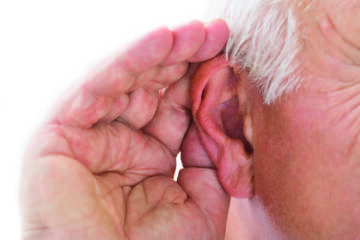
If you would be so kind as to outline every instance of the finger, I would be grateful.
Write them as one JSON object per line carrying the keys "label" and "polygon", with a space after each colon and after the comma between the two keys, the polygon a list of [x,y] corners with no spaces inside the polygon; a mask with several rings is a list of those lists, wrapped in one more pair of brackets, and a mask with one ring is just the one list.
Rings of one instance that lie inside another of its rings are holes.
{"label": "finger", "polygon": [[175,158],[164,145],[152,138],[119,122],[115,122],[112,124],[99,123],[91,129],[86,129],[67,126],[49,125],[45,128],[41,130],[41,139],[39,139],[38,148],[39,157],[51,155],[58,155],[69,156],[81,163],[93,173],[98,174],[105,172],[117,172],[122,179],[120,180],[126,185],[132,185],[142,180],[148,176],[157,175],[163,175],[171,177],[175,168]]}
{"label": "finger", "polygon": [[55,116],[53,121],[65,125],[87,128],[91,127],[95,123],[106,116],[112,111],[111,107],[115,98],[122,94],[129,92],[133,90],[140,85],[152,79],[160,69],[155,68],[160,64],[169,53],[172,47],[173,41],[172,33],[169,29],[161,28],[146,36],[131,47],[128,51],[111,61],[87,79],[79,87],[72,91],[57,109],[54,114]]}
{"label": "finger", "polygon": [[208,221],[210,229],[213,231],[210,235],[216,237],[213,239],[224,239],[225,233],[227,216],[230,203],[230,196],[225,192],[220,184],[215,170],[203,168],[184,168],[179,172],[178,182],[188,195],[188,204],[194,203],[203,213]]}
{"label": "finger", "polygon": [[159,96],[158,90],[167,86],[171,83],[181,78],[186,72],[188,67],[188,63],[180,63],[178,64],[169,66],[162,69],[158,74],[155,79],[151,81],[143,88],[139,88],[135,90],[129,94],[130,102],[126,109],[122,113],[118,115],[117,120],[128,124],[137,129],[144,127],[153,117],[155,113],[158,106]]}
{"label": "finger", "polygon": [[130,100],[130,98],[128,94],[122,94],[117,97],[113,99],[111,108],[106,115],[102,120],[104,122],[109,124],[119,117],[122,112],[128,107]]}
{"label": "finger", "polygon": [[190,80],[192,73],[196,70],[196,65],[192,65],[188,73],[180,80],[171,85],[165,92],[160,101],[155,116],[147,126],[143,128],[143,131],[162,142],[173,154],[177,154],[184,136],[189,126],[191,115],[190,109],[191,105],[190,98]]}
{"label": "finger", "polygon": [[228,39],[229,35],[229,30],[227,25],[225,21],[218,19],[220,20],[215,20],[206,25],[205,30],[206,34],[206,38],[204,43],[201,47],[196,54],[189,59],[190,62],[199,62],[207,60],[212,58],[216,56],[224,47]]}
{"label": "finger", "polygon": [[160,64],[168,55],[173,47],[173,39],[172,32],[166,28],[160,28],[147,35],[134,44],[124,53],[116,57],[108,64],[104,64],[103,68],[99,69],[97,74],[95,74],[86,81],[84,86],[96,95],[111,97],[116,97],[121,93],[125,93],[133,90],[142,85],[156,76],[160,69],[158,68]]}
{"label": "finger", "polygon": [[192,21],[189,25],[183,26],[178,28],[173,31],[174,41],[174,45],[168,57],[164,60],[163,65],[171,65],[175,63],[181,62],[186,60],[195,54],[199,50],[203,43],[205,39],[205,29],[203,23],[196,21]]}
{"label": "finger", "polygon": [[155,113],[158,103],[158,99],[159,97],[157,92],[149,90],[145,88],[138,88],[129,94],[129,102],[128,106],[121,114],[117,119],[118,120],[127,124],[131,126],[136,129],[140,128],[147,124],[153,117]]}
{"label": "finger", "polygon": [[162,68],[154,78],[153,80],[147,83],[145,87],[156,91],[162,88],[164,88],[168,86],[176,81],[180,79],[185,75],[188,70],[188,63],[186,62],[182,62],[176,64],[165,67]]}
{"label": "finger", "polygon": [[[199,51],[204,41],[205,32],[204,27],[200,22],[194,21],[187,25],[181,27],[172,32],[166,28],[161,28],[149,34],[135,44],[127,51],[107,64],[90,77],[68,96],[56,110],[52,116],[51,121],[61,124],[85,128],[89,128],[102,119],[109,121],[114,113],[120,113],[127,108],[131,101],[126,101],[122,104],[119,103],[119,96],[135,90],[146,85],[152,80],[156,79],[160,84],[163,79],[162,85],[171,84],[171,81],[161,76],[167,66],[172,63],[177,64],[183,62],[194,54]],[[120,109],[113,109],[114,101],[117,100],[116,106],[120,106]],[[151,117],[151,108],[149,113],[144,114]],[[205,46],[205,50],[210,48]],[[175,81],[178,79],[170,78]]]}

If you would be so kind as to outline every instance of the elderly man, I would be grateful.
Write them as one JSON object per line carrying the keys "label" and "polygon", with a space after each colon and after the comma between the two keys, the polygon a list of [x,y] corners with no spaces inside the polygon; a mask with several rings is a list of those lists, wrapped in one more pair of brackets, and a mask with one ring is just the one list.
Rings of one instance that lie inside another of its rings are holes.
{"label": "elderly man", "polygon": [[[220,17],[226,20],[230,31],[224,21],[216,20],[205,25],[195,21],[171,31],[164,27],[152,32],[74,87],[56,106],[30,143],[24,162],[21,195],[24,239],[340,239],[360,239],[360,28],[360,0],[301,1],[257,0],[219,1],[216,9]],[[184,167],[175,183],[173,179],[176,155],[180,152]]]}

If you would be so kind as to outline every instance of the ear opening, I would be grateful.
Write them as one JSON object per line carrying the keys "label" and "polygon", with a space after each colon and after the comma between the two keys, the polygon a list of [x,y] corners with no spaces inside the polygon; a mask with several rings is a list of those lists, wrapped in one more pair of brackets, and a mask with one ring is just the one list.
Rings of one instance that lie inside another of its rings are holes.
{"label": "ear opening", "polygon": [[222,118],[222,123],[224,134],[233,139],[239,139],[244,145],[245,152],[249,155],[252,155],[254,150],[252,146],[245,136],[244,127],[244,118],[246,118],[243,111],[238,114],[235,115],[233,111],[229,109],[238,110],[236,109],[240,110],[239,101],[236,95],[233,98],[224,103],[222,103],[226,106],[224,108],[228,111],[223,111],[221,116]]}
{"label": "ear opening", "polygon": [[252,198],[254,191],[252,161],[253,148],[245,136],[245,132],[251,131],[251,127],[244,123],[248,115],[246,103],[246,95],[240,84],[241,79],[237,79],[232,68],[222,55],[200,65],[193,77],[191,88],[192,112],[194,120],[200,140],[209,157],[218,170],[219,180],[226,191],[234,197],[243,198]]}

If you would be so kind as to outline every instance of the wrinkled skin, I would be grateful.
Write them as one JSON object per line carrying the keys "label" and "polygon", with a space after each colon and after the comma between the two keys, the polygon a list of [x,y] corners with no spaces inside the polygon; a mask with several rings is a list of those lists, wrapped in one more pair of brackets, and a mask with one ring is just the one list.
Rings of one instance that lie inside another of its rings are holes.
{"label": "wrinkled skin", "polygon": [[[265,236],[269,239],[290,239],[294,240],[311,239],[338,239],[347,240],[360,239],[360,85],[359,12],[360,1],[344,1],[331,0],[322,1],[315,13],[318,17],[309,22],[309,39],[301,71],[304,81],[298,90],[269,106],[264,105],[261,97],[251,84],[247,75],[240,68],[241,76],[251,112],[251,136],[250,141],[254,149],[252,160],[254,164],[254,172],[256,199],[241,201],[234,201],[230,211],[232,222],[228,227],[228,239],[236,239],[245,232],[249,239],[264,239],[258,236]],[[236,230],[237,223],[244,224],[246,231]],[[254,226],[261,224],[269,227],[252,227],[242,219],[247,219]],[[264,216],[258,211],[270,216],[267,222],[260,219]]]}
{"label": "wrinkled skin", "polygon": [[[360,50],[350,42],[346,42],[346,32],[355,36],[353,40],[360,36],[359,30],[351,27],[356,18],[348,19],[348,26],[343,27],[341,31],[337,31],[335,26],[342,23],[334,18],[342,13],[354,14],[353,9],[336,9],[332,7],[331,11],[321,17],[316,24],[317,29],[312,36],[313,41],[318,45],[318,49],[312,47],[308,56],[309,60],[302,70],[304,81],[301,87],[295,92],[283,100],[271,106],[254,106],[253,117],[253,128],[257,130],[253,137],[252,141],[256,148],[262,150],[254,153],[256,191],[270,213],[289,239],[360,239],[360,102]],[[260,104],[254,97],[253,105]],[[356,10],[357,20],[360,12]]]}
{"label": "wrinkled skin", "polygon": [[[336,239],[347,240],[360,239],[360,84],[360,60],[358,18],[359,1],[348,1],[339,9],[339,0],[328,0],[319,5],[318,18],[309,25],[309,40],[301,70],[304,80],[299,89],[271,105],[264,105],[262,98],[243,69],[233,69],[239,84],[235,86],[229,69],[219,69],[220,73],[212,79],[205,70],[197,73],[211,82],[208,87],[193,88],[189,97],[189,81],[196,66],[188,66],[188,62],[200,62],[215,57],[221,50],[227,38],[227,31],[223,22],[215,22],[204,28],[200,23],[192,23],[174,31],[163,29],[156,31],[97,73],[92,75],[59,103],[42,128],[35,134],[25,158],[22,185],[23,237],[29,239],[223,239],[226,226],[226,239],[233,240],[241,239],[300,240]],[[181,172],[177,183],[172,181],[176,155],[181,147],[185,169]],[[243,200],[231,199],[230,214],[225,227],[230,198],[222,187],[232,194],[250,198]],[[189,101],[192,96],[199,96],[199,115]],[[242,143],[245,136],[253,151],[247,153]],[[158,89],[170,86],[159,98]],[[191,121],[190,111],[200,119]],[[237,97],[238,105],[228,103]],[[227,149],[219,159],[219,150]],[[242,111],[234,110],[235,105]],[[231,151],[236,154],[225,155]],[[236,135],[240,128],[243,132]]]}
{"label": "wrinkled skin", "polygon": [[[176,156],[191,120],[190,112],[189,83],[190,77],[196,66],[189,63],[205,61],[217,55],[223,48],[228,36],[228,29],[223,21],[218,20],[206,25],[195,21],[171,31],[163,27],[148,35],[71,89],[55,106],[48,118],[32,138],[25,156],[20,195],[23,224],[23,239],[189,239],[223,239],[230,198],[220,185],[215,170],[207,166],[192,167],[191,161],[187,161],[176,183],[172,179],[176,161]],[[167,88],[159,94],[159,89]]]}

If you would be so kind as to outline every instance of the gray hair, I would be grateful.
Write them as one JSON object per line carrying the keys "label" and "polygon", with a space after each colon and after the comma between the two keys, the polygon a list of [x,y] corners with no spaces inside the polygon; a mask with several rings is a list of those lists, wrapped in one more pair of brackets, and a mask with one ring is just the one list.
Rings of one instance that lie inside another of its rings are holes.
{"label": "gray hair", "polygon": [[249,76],[261,93],[266,104],[270,104],[283,95],[289,93],[295,89],[300,85],[302,78],[299,73],[299,67],[301,62],[299,58],[299,54],[303,49],[303,43],[297,13],[297,9],[305,9],[305,3],[301,0],[294,1],[282,0],[212,0],[211,17],[220,17],[226,21],[230,29],[230,37],[226,47],[226,56],[233,66],[249,71]]}

